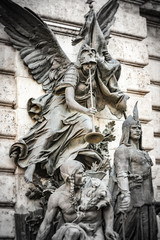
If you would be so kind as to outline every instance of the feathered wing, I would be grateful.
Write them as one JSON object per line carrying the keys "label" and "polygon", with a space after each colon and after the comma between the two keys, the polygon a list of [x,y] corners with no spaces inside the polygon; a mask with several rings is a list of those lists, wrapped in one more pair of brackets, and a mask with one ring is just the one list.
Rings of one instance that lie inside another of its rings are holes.
{"label": "feathered wing", "polygon": [[33,12],[27,8],[23,8],[10,0],[0,0],[0,21],[5,27],[4,29],[9,36],[11,42],[14,48],[18,49],[25,65],[28,66],[29,71],[37,82],[43,85],[43,89],[47,92],[53,91],[54,87],[56,83],[64,74],[68,67],[71,63],[60,46],[54,34],[44,22]]}
{"label": "feathered wing", "polygon": [[109,37],[110,33],[110,29],[113,24],[115,20],[115,14],[117,11],[119,5],[117,1],[118,0],[110,0],[108,1],[107,1],[105,5],[103,5],[101,9],[100,9],[96,15],[97,20],[99,24],[101,31],[102,31],[105,38],[106,40]]}

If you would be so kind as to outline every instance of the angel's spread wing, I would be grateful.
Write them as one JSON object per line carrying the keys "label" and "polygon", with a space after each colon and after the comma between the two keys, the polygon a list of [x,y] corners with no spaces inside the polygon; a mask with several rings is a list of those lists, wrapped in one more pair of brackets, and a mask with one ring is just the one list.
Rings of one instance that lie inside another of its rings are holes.
{"label": "angel's spread wing", "polygon": [[115,20],[115,14],[117,10],[119,5],[117,1],[118,0],[111,0],[107,1],[105,5],[103,5],[101,9],[100,9],[96,15],[97,20],[102,31],[104,35],[105,39],[107,39],[109,37],[110,33],[110,29],[113,24]]}
{"label": "angel's spread wing", "polygon": [[63,51],[58,42],[54,34],[44,22],[33,12],[27,8],[23,8],[10,0],[0,0],[0,22],[5,26],[5,30],[9,36],[12,44],[16,49],[20,51],[20,55],[24,62],[24,64],[28,66],[30,72],[35,80],[43,85],[43,88],[46,92],[53,91],[56,82],[61,78],[68,67],[71,63],[70,61]]}

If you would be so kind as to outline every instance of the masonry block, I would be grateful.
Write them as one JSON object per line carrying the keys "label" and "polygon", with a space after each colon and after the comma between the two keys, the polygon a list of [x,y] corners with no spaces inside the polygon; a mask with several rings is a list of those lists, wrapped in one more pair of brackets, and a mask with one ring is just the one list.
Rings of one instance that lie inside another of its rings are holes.
{"label": "masonry block", "polygon": [[145,67],[148,71],[150,75],[151,80],[154,81],[160,82],[160,69],[159,71],[160,67],[160,61],[152,59],[149,59],[149,64]]}
{"label": "masonry block", "polygon": [[17,104],[19,108],[25,108],[27,107],[27,103],[30,98],[37,98],[45,94],[43,90],[42,91],[42,86],[43,85],[39,84],[31,78],[19,77],[17,77],[17,88],[18,100]]}
{"label": "masonry block", "polygon": [[4,202],[11,203],[15,203],[16,199],[16,192],[15,179],[14,175],[8,175],[10,174],[6,175],[2,174],[1,176],[0,174],[0,192],[4,194],[1,194],[0,202],[6,203]]}
{"label": "masonry block", "polygon": [[151,121],[152,117],[151,97],[150,93],[149,93],[145,95],[136,94],[128,93],[128,94],[130,97],[129,101],[128,99],[127,110],[127,116],[132,115],[133,115],[133,109],[136,102],[138,101],[138,108],[139,116],[140,120],[147,121],[145,122]]}
{"label": "masonry block", "polygon": [[2,104],[8,103],[12,105],[12,104],[16,102],[16,85],[15,78],[13,76],[2,74],[0,74],[0,103],[4,103]]}
{"label": "masonry block", "polygon": [[116,20],[112,28],[112,32],[113,31],[120,34],[124,34],[132,36],[136,38],[145,38],[147,35],[146,19],[140,16],[139,15],[139,6],[125,2],[120,2],[120,4],[118,10],[116,14]]}
{"label": "masonry block", "polygon": [[152,110],[152,117],[153,121],[152,119],[153,123],[153,126],[154,132],[159,133],[160,133],[160,111],[156,111]]}
{"label": "masonry block", "polygon": [[141,41],[136,40],[132,39],[128,39],[123,37],[113,36],[110,40],[109,45],[108,47],[109,51],[114,58],[124,62],[130,63],[130,65],[144,65],[144,66],[148,64],[148,53],[146,45]]}
{"label": "masonry block", "polygon": [[24,137],[24,136],[35,123],[30,117],[27,111],[27,109],[18,109],[17,112],[17,119],[18,123],[17,132],[17,138],[19,139],[23,137]]}
{"label": "masonry block", "polygon": [[4,109],[0,109],[0,127],[1,125],[0,131],[0,135],[3,135],[12,136],[12,137],[16,135],[16,120],[15,111]]}
{"label": "masonry block", "polygon": [[12,237],[13,239],[15,236],[15,227],[14,212],[15,214],[14,210],[10,209],[0,209],[0,235],[1,239],[8,239]]}
{"label": "masonry block", "polygon": [[9,150],[11,146],[15,141],[14,140],[4,139],[0,139],[0,157],[1,155],[0,160],[0,168],[3,169],[15,169],[15,165],[13,161],[10,159],[9,154]]}
{"label": "masonry block", "polygon": [[160,86],[156,85],[151,85],[151,89],[152,103],[153,106],[157,106],[160,107]]}
{"label": "masonry block", "polygon": [[15,50],[13,49],[14,48],[3,44],[0,44],[0,69],[2,69],[6,71],[10,71],[14,72],[15,70]]}
{"label": "masonry block", "polygon": [[150,91],[150,76],[148,72],[145,68],[136,67],[128,66],[124,64],[122,64],[122,68],[121,75],[119,81],[119,83],[120,89],[126,92],[129,88],[129,90],[138,91],[144,93],[144,94]]}
{"label": "masonry block", "polygon": [[160,46],[159,42],[160,36],[160,28],[156,27],[148,26],[148,35],[146,39],[145,38],[145,42],[148,48],[149,55],[151,56],[158,57],[159,59],[160,55]]}
{"label": "masonry block", "polygon": [[148,124],[142,124],[142,144],[143,148],[149,150],[154,149],[153,134],[153,127],[150,123]]}

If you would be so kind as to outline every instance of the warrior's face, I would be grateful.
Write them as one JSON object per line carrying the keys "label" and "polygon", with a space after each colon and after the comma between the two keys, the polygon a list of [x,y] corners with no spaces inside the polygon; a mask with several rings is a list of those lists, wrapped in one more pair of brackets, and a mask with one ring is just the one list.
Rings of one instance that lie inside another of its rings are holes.
{"label": "warrior's face", "polygon": [[130,138],[134,140],[136,140],[140,139],[142,133],[141,126],[138,124],[134,124],[136,125],[131,125],[130,130]]}
{"label": "warrior's face", "polygon": [[75,174],[74,177],[74,179],[75,187],[79,187],[83,186],[84,183],[83,180],[84,168],[83,167],[79,169],[78,169]]}
{"label": "warrior's face", "polygon": [[82,68],[84,72],[88,72],[90,68],[92,71],[96,69],[96,63],[97,65],[96,58],[96,51],[94,49],[90,48],[82,50],[80,58],[80,62],[82,66]]}

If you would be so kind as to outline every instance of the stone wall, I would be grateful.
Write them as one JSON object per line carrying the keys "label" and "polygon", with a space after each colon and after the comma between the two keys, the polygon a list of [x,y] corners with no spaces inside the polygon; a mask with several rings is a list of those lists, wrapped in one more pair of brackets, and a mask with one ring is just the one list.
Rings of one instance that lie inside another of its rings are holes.
{"label": "stone wall", "polygon": [[[160,143],[160,76],[160,51],[159,46],[160,26],[152,16],[148,17],[146,7],[143,0],[132,1],[132,0],[120,1],[120,6],[116,15],[116,20],[112,28],[112,37],[109,44],[109,50],[112,56],[121,61],[122,65],[122,73],[119,82],[121,89],[129,95],[127,115],[132,114],[133,107],[136,101],[138,101],[139,114],[143,130],[143,147],[148,151],[154,161],[153,176],[156,200],[160,201],[160,187],[159,183],[160,173],[160,151],[158,147]],[[29,210],[33,210],[38,206],[36,202],[29,201],[25,195],[26,188],[28,187],[23,178],[24,171],[16,167],[9,157],[8,154],[10,146],[18,139],[23,136],[33,124],[27,113],[26,106],[28,99],[32,97],[36,98],[44,94],[40,85],[33,81],[27,70],[24,66],[17,52],[10,46],[8,38],[3,30],[3,26],[0,26],[0,49],[1,53],[0,58],[0,127],[0,188],[1,192],[0,203],[0,239],[15,239],[14,213],[20,209],[22,204]],[[48,0],[44,1],[26,0],[13,0],[23,6],[27,6],[40,15],[49,25],[55,32],[59,42],[62,47],[71,60],[75,62],[79,47],[71,47],[71,40],[77,33],[84,20],[83,16],[88,10],[84,1],[74,0],[67,0],[67,5],[65,0],[53,1]],[[104,126],[108,121],[115,120],[116,122],[115,130],[116,140],[109,145],[111,158],[113,158],[114,149],[118,146],[121,134],[121,126],[124,119],[118,120],[112,116],[106,107],[101,113],[97,114],[96,124],[103,130]],[[99,9],[107,0],[100,0],[95,2],[95,9]],[[152,5],[152,9],[156,5]]]}

